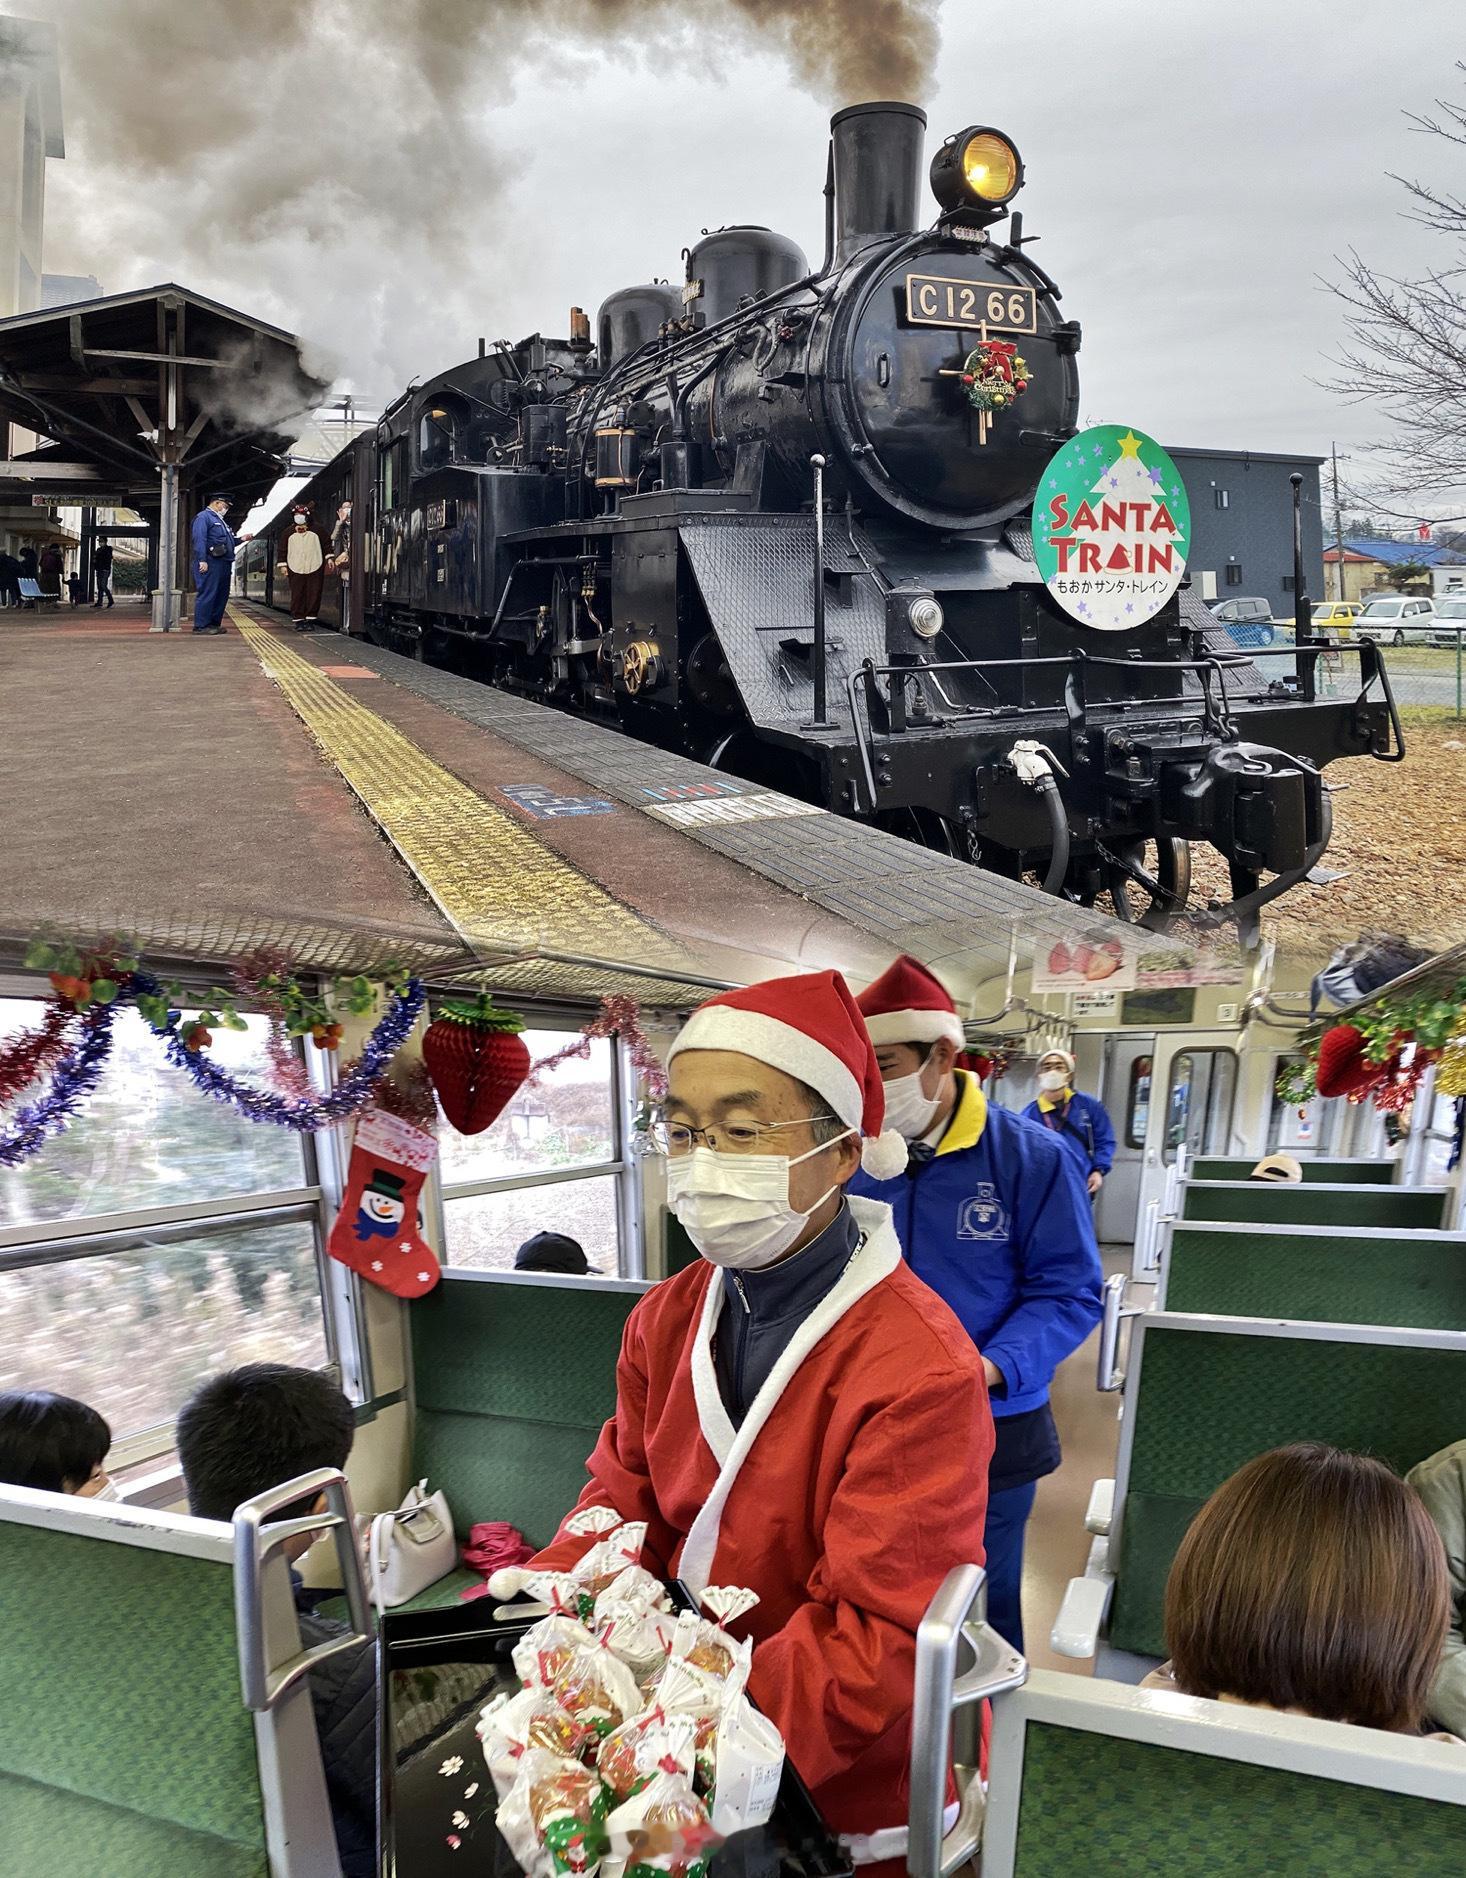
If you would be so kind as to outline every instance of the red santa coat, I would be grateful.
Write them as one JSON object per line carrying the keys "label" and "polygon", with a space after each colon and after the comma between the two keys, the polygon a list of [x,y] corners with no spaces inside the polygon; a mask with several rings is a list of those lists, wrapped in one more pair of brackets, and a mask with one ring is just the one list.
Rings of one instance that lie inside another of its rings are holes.
{"label": "red santa coat", "polygon": [[[803,1324],[736,1431],[720,1402],[711,1343],[725,1295],[718,1271],[701,1261],[646,1294],[628,1319],[619,1362],[617,1408],[588,1463],[591,1480],[575,1508],[606,1504],[626,1520],[647,1521],[647,1566],[700,1592],[710,1583],[750,1587],[761,1602],[732,1628],[756,1641],[749,1693],[783,1733],[791,1757],[831,1827],[850,1838],[861,1862],[896,1857],[904,1847],[916,1628],[952,1566],[980,1561],[993,1430],[980,1359],[953,1313],[904,1264],[886,1204],[857,1198],[850,1203],[866,1238],[837,1284]],[[562,1530],[534,1565],[564,1570],[596,1541]]]}

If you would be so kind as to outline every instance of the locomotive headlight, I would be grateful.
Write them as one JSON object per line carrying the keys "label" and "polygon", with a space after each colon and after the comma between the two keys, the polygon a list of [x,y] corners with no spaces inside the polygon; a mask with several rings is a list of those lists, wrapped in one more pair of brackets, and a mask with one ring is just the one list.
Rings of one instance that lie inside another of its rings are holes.
{"label": "locomotive headlight", "polygon": [[941,631],[944,623],[944,614],[941,606],[932,596],[924,596],[911,601],[908,610],[908,624],[914,633],[924,639],[932,639]]}
{"label": "locomotive headlight", "polygon": [[1020,190],[1024,178],[1023,165],[1015,146],[1001,133],[989,126],[973,126],[945,142],[932,161],[930,183],[939,205],[947,211],[966,210],[981,219],[994,219]]}

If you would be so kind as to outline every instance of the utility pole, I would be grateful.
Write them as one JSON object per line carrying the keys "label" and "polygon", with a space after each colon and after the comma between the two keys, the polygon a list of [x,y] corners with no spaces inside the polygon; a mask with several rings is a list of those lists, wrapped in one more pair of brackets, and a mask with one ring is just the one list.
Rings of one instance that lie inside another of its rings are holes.
{"label": "utility pole", "polygon": [[1331,443],[1332,481],[1336,559],[1336,600],[1344,600],[1344,555],[1342,528],[1342,516],[1336,443]]}

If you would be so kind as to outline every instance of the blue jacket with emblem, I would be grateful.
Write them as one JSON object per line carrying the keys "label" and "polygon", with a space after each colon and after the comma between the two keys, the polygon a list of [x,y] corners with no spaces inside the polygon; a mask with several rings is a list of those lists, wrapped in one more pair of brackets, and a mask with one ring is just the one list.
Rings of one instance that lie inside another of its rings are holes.
{"label": "blue jacket with emblem", "polygon": [[1113,1126],[1102,1102],[1080,1091],[1073,1091],[1061,1118],[1056,1107],[1045,1110],[1042,1098],[1031,1102],[1022,1112],[1023,1117],[1046,1129],[1077,1159],[1083,1179],[1093,1171],[1107,1176],[1113,1164],[1116,1142]]}
{"label": "blue jacket with emblem", "polygon": [[191,530],[191,541],[196,573],[200,564],[209,562],[211,573],[216,562],[231,567],[236,549],[235,537],[222,518],[214,509],[206,507],[195,516]]}
{"label": "blue jacket with emblem", "polygon": [[904,1255],[914,1271],[959,1317],[981,1354],[1001,1371],[1006,1387],[991,1396],[992,1413],[998,1419],[1033,1410],[1047,1402],[1050,1383],[1060,1362],[1083,1342],[1102,1314],[1102,1272],[1089,1203],[1077,1162],[1048,1130],[988,1104],[976,1078],[959,1070],[959,1102],[933,1157],[893,1180],[878,1182],[859,1172],[847,1189],[890,1203]]}

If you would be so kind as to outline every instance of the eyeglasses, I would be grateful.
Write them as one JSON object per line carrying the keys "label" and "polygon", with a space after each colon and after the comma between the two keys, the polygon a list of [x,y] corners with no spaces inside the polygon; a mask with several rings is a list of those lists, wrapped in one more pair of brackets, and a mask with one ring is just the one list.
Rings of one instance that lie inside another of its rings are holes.
{"label": "eyeglasses", "polygon": [[687,1155],[699,1141],[714,1152],[754,1154],[776,1152],[777,1147],[764,1147],[765,1138],[787,1128],[808,1127],[815,1123],[836,1119],[826,1113],[782,1123],[729,1122],[698,1128],[657,1118],[653,1120],[649,1130],[651,1141],[658,1152],[673,1157]]}

